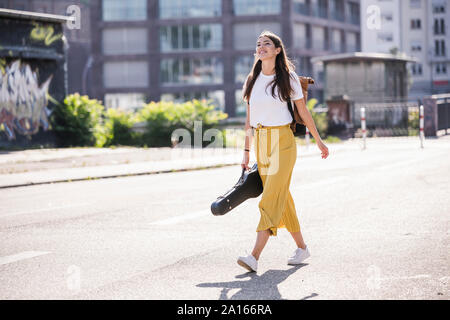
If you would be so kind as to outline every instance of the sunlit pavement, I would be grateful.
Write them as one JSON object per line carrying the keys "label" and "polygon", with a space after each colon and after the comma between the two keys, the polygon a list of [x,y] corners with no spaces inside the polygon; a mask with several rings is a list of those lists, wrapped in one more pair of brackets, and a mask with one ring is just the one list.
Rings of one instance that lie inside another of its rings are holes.
{"label": "sunlit pavement", "polygon": [[237,257],[253,248],[259,216],[258,199],[250,199],[221,218],[210,214],[210,203],[237,182],[241,169],[237,165],[211,169],[0,189],[0,299],[408,299],[449,299],[450,261],[449,257],[450,179],[450,138],[425,140],[425,148],[421,149],[419,139],[368,139],[365,151],[354,144],[344,152],[335,152],[331,144],[329,159],[320,159],[320,153],[306,157],[298,156],[291,183],[291,188],[303,233],[312,255],[303,265],[297,267],[287,266],[287,258],[296,247],[287,230],[280,230],[277,237],[270,239],[260,259],[258,273],[248,273],[236,263]]}

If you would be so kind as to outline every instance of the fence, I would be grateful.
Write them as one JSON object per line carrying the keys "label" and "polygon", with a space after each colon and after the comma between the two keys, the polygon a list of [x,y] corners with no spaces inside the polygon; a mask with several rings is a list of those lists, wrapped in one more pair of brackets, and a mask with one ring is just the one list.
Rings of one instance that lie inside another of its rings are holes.
{"label": "fence", "polygon": [[367,135],[368,137],[377,136],[402,136],[419,135],[419,106],[418,102],[392,102],[390,103],[356,103],[351,107],[350,112],[351,121],[354,129],[353,133],[355,137],[361,137],[361,108],[365,107],[365,112]]}

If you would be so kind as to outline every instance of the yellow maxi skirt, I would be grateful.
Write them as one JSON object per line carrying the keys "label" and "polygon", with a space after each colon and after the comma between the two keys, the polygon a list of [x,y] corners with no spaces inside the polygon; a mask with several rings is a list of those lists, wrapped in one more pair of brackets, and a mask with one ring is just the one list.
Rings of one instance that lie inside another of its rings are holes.
{"label": "yellow maxi skirt", "polygon": [[294,136],[289,124],[278,126],[274,126],[266,127],[259,124],[254,131],[254,149],[256,153],[257,163],[263,186],[263,191],[261,199],[259,203],[260,219],[256,232],[270,229],[270,235],[277,236],[277,228],[285,228],[290,232],[299,232],[300,228],[293,199],[289,189],[292,172],[297,158],[297,148]]}

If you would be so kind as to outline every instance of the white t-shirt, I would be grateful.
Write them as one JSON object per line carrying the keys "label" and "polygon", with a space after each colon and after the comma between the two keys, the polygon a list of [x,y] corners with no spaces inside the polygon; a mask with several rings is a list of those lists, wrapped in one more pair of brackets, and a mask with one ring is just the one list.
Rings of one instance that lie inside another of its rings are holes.
{"label": "white t-shirt", "polygon": [[[269,87],[265,90],[266,86],[274,79],[275,75],[264,75],[261,71],[253,86],[249,102],[250,116],[250,125],[256,128],[258,123],[265,126],[275,126],[284,125],[292,122],[293,120],[288,108],[287,103],[280,100],[278,94],[278,87],[276,87],[274,92],[276,99],[271,95],[272,90],[271,89],[273,84],[268,86]],[[291,75],[295,77],[296,81],[290,77],[291,86],[294,91],[291,97],[291,101],[297,100],[303,98],[303,94],[298,76],[294,71],[291,71]],[[294,109],[295,105],[292,101],[292,106]]]}

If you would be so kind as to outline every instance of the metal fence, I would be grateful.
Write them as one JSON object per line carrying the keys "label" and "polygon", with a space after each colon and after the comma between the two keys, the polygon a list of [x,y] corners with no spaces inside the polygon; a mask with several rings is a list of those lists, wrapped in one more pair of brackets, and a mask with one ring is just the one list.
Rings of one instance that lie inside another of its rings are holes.
{"label": "metal fence", "polygon": [[365,112],[367,135],[368,137],[377,136],[404,136],[419,135],[419,102],[391,102],[389,103],[355,103],[351,108],[351,118],[353,126],[353,133],[355,137],[361,136],[361,108],[365,107]]}

